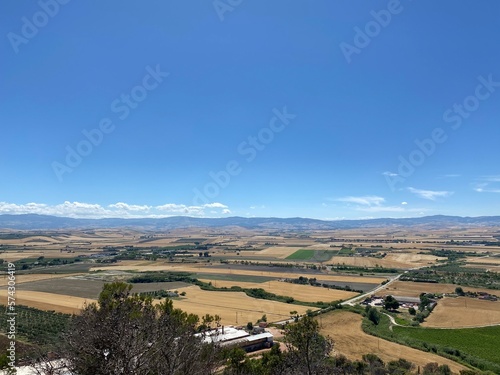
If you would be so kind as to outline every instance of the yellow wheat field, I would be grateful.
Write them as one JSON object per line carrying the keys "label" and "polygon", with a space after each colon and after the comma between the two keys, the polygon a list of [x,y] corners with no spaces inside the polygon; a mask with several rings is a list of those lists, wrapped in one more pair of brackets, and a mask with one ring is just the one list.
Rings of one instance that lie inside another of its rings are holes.
{"label": "yellow wheat field", "polygon": [[[145,266],[139,265],[133,261],[129,263],[125,261],[116,266],[94,267],[90,271],[101,270],[133,270],[142,272],[151,271],[182,271],[196,273],[225,274],[260,276],[283,278],[297,278],[301,273],[274,272],[253,270],[231,269],[231,267],[225,268],[216,268],[200,264],[195,266],[178,264],[157,263]],[[387,279],[383,277],[349,276],[334,274],[322,273],[320,274],[303,274],[304,276],[311,277],[313,276],[320,280],[330,281],[345,282],[372,283],[378,284]]]}
{"label": "yellow wheat field", "polygon": [[[16,289],[15,299],[16,305],[24,305],[43,310],[52,310],[59,312],[70,314],[78,314],[86,302],[89,303],[95,300],[71,296],[43,292],[27,291]],[[0,290],[0,304],[7,304],[7,290]]]}
{"label": "yellow wheat field", "polygon": [[243,288],[261,288],[267,291],[278,295],[289,296],[299,301],[308,302],[317,302],[319,301],[328,302],[348,299],[357,295],[357,293],[340,290],[330,289],[305,285],[300,285],[277,281],[272,281],[260,283],[243,282],[237,281],[215,280],[201,279],[202,281],[209,282],[218,287],[224,287],[239,286]]}
{"label": "yellow wheat field", "polygon": [[[15,280],[16,284],[20,284],[30,282],[51,279],[64,278],[72,276],[81,275],[78,273],[73,274],[16,274],[16,278]],[[8,281],[7,274],[4,274],[0,279],[0,286],[8,285]]]}
{"label": "yellow wheat field", "polygon": [[444,298],[439,300],[437,305],[423,324],[426,327],[450,328],[469,327],[500,324],[500,302],[495,302],[463,297],[457,298]]}
{"label": "yellow wheat field", "polygon": [[296,311],[300,314],[304,314],[309,307],[283,303],[279,302],[252,298],[241,292],[204,291],[197,286],[190,286],[177,289],[179,293],[186,292],[185,296],[173,301],[175,307],[200,316],[207,314],[218,315],[222,317],[222,324],[227,325],[241,325],[250,322],[254,323],[265,314],[268,322],[274,322],[289,319],[291,311]]}
{"label": "yellow wheat field", "polygon": [[[426,283],[402,281],[396,281],[388,286],[382,291],[378,294],[389,294],[397,296],[418,297],[422,292],[429,293],[435,293],[439,294],[444,293],[454,293],[456,288],[460,286],[454,284]],[[463,286],[463,290],[467,291],[476,292],[490,292],[492,291],[485,288],[473,288]]]}
{"label": "yellow wheat field", "polygon": [[440,364],[447,364],[453,372],[457,373],[466,368],[458,363],[430,353],[421,351],[378,338],[364,333],[361,328],[361,323],[362,317],[354,313],[343,311],[336,311],[321,316],[319,320],[322,334],[330,336],[334,341],[334,350],[335,354],[342,354],[353,360],[360,360],[364,354],[372,353],[378,356],[386,362],[403,358],[421,367],[430,362],[436,362]]}

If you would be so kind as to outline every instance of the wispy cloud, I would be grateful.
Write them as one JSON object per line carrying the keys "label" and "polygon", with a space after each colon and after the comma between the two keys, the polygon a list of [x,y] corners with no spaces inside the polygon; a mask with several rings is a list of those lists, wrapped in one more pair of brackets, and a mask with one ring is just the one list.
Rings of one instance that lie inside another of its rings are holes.
{"label": "wispy cloud", "polygon": [[250,206],[249,208],[253,210],[258,209],[265,209],[266,207],[265,205],[262,205],[258,206]]}
{"label": "wispy cloud", "polygon": [[421,213],[428,210],[419,208],[411,208],[407,207],[407,202],[402,202],[401,205],[384,205],[385,201],[385,198],[378,196],[350,196],[334,199],[337,201],[342,202],[350,204],[354,204],[354,207],[351,206],[351,208],[357,211],[372,213]]}
{"label": "wispy cloud", "polygon": [[414,194],[421,198],[430,200],[434,201],[438,198],[444,198],[452,195],[454,193],[450,191],[437,191],[427,190],[417,189],[409,186],[408,191],[409,191]]}
{"label": "wispy cloud", "polygon": [[473,186],[474,191],[481,193],[500,193],[500,175],[486,175],[488,176],[483,176],[477,179],[478,183],[477,181]]}
{"label": "wispy cloud", "polygon": [[392,213],[396,212],[401,213],[414,213],[416,212],[421,213],[429,210],[425,209],[419,208],[408,208],[404,205],[400,206],[377,206],[361,207],[363,206],[356,207],[357,212],[358,211],[374,213],[381,213],[385,212]]}
{"label": "wispy cloud", "polygon": [[398,174],[393,172],[387,171],[386,171],[382,173],[382,175],[390,177],[396,177],[400,175]]}
{"label": "wispy cloud", "polygon": [[190,206],[182,204],[175,204],[171,203],[155,206],[130,204],[122,202],[119,202],[105,206],[97,204],[64,201],[62,204],[51,205],[40,203],[17,204],[4,202],[0,202],[0,214],[31,214],[50,215],[77,218],[158,218],[179,215],[198,216],[202,217],[206,216],[208,209],[210,214],[219,216],[230,214],[231,212],[228,206],[218,202],[210,203],[199,206]]}
{"label": "wispy cloud", "polygon": [[481,178],[485,181],[492,182],[500,182],[500,175],[491,175],[489,176],[484,176]]}
{"label": "wispy cloud", "polygon": [[348,197],[344,197],[335,199],[335,200],[340,202],[357,204],[367,206],[378,206],[382,205],[385,201],[385,198],[377,196],[346,196]]}
{"label": "wispy cloud", "polygon": [[500,188],[493,188],[487,183],[479,183],[475,185],[474,190],[475,191],[481,193],[500,193]]}

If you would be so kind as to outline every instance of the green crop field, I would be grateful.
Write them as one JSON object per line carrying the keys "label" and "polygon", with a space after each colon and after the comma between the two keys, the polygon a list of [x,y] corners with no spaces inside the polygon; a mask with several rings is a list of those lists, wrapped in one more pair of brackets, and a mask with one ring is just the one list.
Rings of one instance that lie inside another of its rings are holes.
{"label": "green crop field", "polygon": [[500,326],[496,326],[479,328],[455,329],[408,328],[398,327],[393,327],[393,329],[398,336],[411,338],[423,341],[429,344],[433,344],[456,349],[497,364],[500,364],[500,357],[499,353],[500,343]]}
{"label": "green crop field", "polygon": [[290,260],[306,260],[310,261],[323,262],[328,260],[332,257],[337,254],[337,250],[318,250],[300,249],[290,255],[285,259]]}
{"label": "green crop field", "polygon": [[342,256],[347,256],[354,255],[356,253],[353,249],[344,247],[335,255]]}
{"label": "green crop field", "polygon": [[293,260],[308,260],[314,256],[314,250],[300,249],[295,252],[287,257],[286,259]]}

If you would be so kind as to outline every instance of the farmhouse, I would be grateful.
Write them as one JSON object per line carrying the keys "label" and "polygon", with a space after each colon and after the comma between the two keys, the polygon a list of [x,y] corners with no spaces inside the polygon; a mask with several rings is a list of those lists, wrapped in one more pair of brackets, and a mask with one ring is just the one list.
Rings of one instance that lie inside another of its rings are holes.
{"label": "farmhouse", "polygon": [[[204,341],[208,343],[218,343],[224,347],[239,347],[248,352],[250,352],[264,348],[268,348],[273,346],[273,335],[269,332],[265,331],[265,332],[253,335],[250,334],[246,331],[232,327],[223,327],[220,329],[215,329],[205,333]],[[198,337],[203,334],[197,334]]]}
{"label": "farmhouse", "polygon": [[399,302],[401,307],[403,308],[418,307],[421,301],[420,302],[420,298],[416,297],[396,296],[393,297]]}

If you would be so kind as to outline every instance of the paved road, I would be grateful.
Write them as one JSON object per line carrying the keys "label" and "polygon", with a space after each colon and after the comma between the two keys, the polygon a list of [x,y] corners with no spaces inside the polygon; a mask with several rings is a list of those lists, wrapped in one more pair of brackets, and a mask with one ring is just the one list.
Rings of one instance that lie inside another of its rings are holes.
{"label": "paved road", "polygon": [[340,304],[342,305],[352,305],[356,302],[360,300],[365,299],[369,296],[377,293],[399,279],[402,275],[403,274],[399,274],[390,280],[390,281],[383,285],[381,285],[371,291],[365,293],[361,295],[345,301]]}

